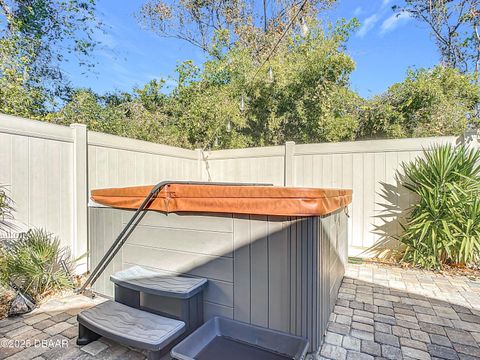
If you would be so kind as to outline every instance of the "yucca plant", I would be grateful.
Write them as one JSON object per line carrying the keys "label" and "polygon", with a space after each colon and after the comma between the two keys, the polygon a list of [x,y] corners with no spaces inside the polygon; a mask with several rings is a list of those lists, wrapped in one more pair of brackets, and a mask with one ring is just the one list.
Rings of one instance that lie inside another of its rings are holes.
{"label": "yucca plant", "polygon": [[424,151],[423,155],[412,162],[403,165],[405,176],[404,186],[419,196],[419,200],[412,208],[404,228],[404,233],[399,239],[406,246],[403,260],[425,268],[440,268],[445,264],[461,264],[466,265],[478,262],[480,253],[480,153],[477,149],[473,149],[462,146],[442,145]]}
{"label": "yucca plant", "polygon": [[18,238],[10,241],[2,247],[4,265],[1,277],[2,282],[6,285],[14,285],[24,291],[34,299],[38,299],[52,292],[72,287],[73,285],[70,275],[74,263],[71,259],[68,248],[61,247],[59,239],[51,234],[42,229],[32,229],[24,233],[21,233]]}

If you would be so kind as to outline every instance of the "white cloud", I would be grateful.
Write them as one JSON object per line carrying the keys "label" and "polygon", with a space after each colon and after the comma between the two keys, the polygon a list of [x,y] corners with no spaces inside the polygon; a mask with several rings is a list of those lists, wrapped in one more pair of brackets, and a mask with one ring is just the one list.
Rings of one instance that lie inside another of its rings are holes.
{"label": "white cloud", "polygon": [[354,16],[356,16],[360,15],[364,12],[363,11],[362,7],[358,7],[354,10],[354,14],[353,12]]}
{"label": "white cloud", "polygon": [[384,34],[393,30],[402,24],[407,22],[411,19],[411,15],[409,13],[405,12],[401,12],[401,13],[391,15],[391,16],[384,20],[381,26],[380,30],[380,34]]}
{"label": "white cloud", "polygon": [[375,25],[378,21],[379,20],[379,16],[377,14],[373,14],[365,19],[362,24],[362,25],[359,30],[356,34],[359,37],[363,38]]}

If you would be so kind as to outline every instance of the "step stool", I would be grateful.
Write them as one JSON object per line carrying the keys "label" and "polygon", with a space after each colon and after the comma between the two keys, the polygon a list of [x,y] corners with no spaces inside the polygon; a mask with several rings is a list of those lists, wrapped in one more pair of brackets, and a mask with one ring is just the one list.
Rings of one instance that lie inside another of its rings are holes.
{"label": "step stool", "polygon": [[164,354],[163,349],[185,332],[185,322],[167,318],[140,310],[109,300],[89,309],[85,310],[78,314],[77,319],[79,323],[79,335],[77,341],[77,345],[85,345],[103,336],[121,344],[138,348],[148,350],[148,360],[155,360],[160,359]]}
{"label": "step stool", "polygon": [[135,266],[126,270],[113,274],[110,278],[115,287],[115,294],[114,301],[109,300],[94,307],[83,311],[77,317],[79,328],[78,345],[85,345],[103,336],[122,344],[147,350],[149,359],[159,359],[169,351],[172,346],[203,324],[203,291],[207,285],[207,279],[169,276],[163,276],[156,272],[145,269],[139,266]]}
{"label": "step stool", "polygon": [[170,276],[164,276],[156,272],[145,269],[139,266],[135,266],[111,275],[110,279],[115,285],[115,301],[129,306],[138,309],[185,322],[186,326],[184,335],[188,335],[194,330],[203,324],[203,291],[207,285],[207,279]]}

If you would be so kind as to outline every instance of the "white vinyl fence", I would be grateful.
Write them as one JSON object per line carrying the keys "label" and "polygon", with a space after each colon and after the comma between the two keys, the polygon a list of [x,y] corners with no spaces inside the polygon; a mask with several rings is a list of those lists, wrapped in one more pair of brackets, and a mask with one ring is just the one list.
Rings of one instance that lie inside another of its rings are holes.
{"label": "white vinyl fence", "polygon": [[61,126],[0,114],[0,184],[6,186],[15,204],[16,223],[21,231],[30,227],[40,227],[59,236],[63,244],[70,246],[75,257],[86,253],[88,245],[88,191],[95,188],[151,184],[164,180],[191,180],[271,183],[280,186],[353,188],[353,204],[349,208],[349,255],[372,254],[372,246],[381,249],[389,246],[385,233],[393,234],[398,231],[398,224],[386,216],[385,209],[398,212],[407,207],[411,200],[408,194],[397,184],[396,175],[402,162],[410,160],[421,154],[422,150],[434,144],[459,142],[455,137],[364,141],[300,145],[290,142],[282,146],[203,152],[183,149],[88,131],[84,125]]}
{"label": "white vinyl fence", "polygon": [[202,178],[214,181],[266,182],[281,186],[343,188],[353,189],[353,202],[349,209],[349,256],[364,256],[381,255],[384,250],[396,245],[391,236],[399,233],[400,227],[398,217],[412,202],[412,197],[398,182],[398,176],[401,172],[401,163],[409,161],[422,154],[423,149],[427,149],[435,144],[456,143],[464,140],[451,137],[358,141],[350,142],[297,145],[290,141],[284,146],[214,151],[204,154],[205,163]]}
{"label": "white vinyl fence", "polygon": [[[16,231],[22,231],[32,227],[42,228],[60,237],[62,245],[69,245],[75,258],[82,255],[88,250],[88,207],[89,191],[93,188],[151,184],[161,179],[184,180],[200,180],[200,157],[197,151],[183,149],[115,136],[87,131],[85,126],[77,124],[67,127],[0,114],[0,184],[5,186],[14,202]],[[86,264],[81,264],[79,271],[84,270]]]}
{"label": "white vinyl fence", "polygon": [[29,227],[42,227],[59,236],[62,240],[62,244],[74,247],[73,236],[74,218],[73,209],[74,199],[73,174],[74,130],[64,127],[2,115],[0,115],[0,185],[5,185],[14,203],[17,231],[21,231]]}

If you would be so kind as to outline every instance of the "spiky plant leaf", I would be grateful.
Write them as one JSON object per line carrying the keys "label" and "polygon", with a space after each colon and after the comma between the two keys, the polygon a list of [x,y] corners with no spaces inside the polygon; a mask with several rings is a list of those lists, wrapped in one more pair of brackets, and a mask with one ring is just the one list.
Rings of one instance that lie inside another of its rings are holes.
{"label": "spiky plant leaf", "polygon": [[[18,238],[7,243],[2,246],[2,252],[0,256],[4,259],[4,271],[0,274],[2,282],[6,284],[13,283],[34,298],[40,298],[48,293],[72,287],[73,285],[68,272],[72,272],[73,264],[68,249],[61,246],[58,238],[42,229],[32,229],[24,233],[20,234]],[[63,262],[67,267],[67,272],[64,267]]]}
{"label": "spiky plant leaf", "polygon": [[480,256],[480,178],[480,152],[476,149],[468,148],[464,146],[455,147],[451,145],[442,145],[424,151],[423,156],[403,165],[405,176],[403,186],[417,194],[419,200],[412,208],[404,228],[404,233],[399,240],[406,245],[403,260],[427,268],[439,268],[448,263],[458,263],[465,264],[478,263]]}

